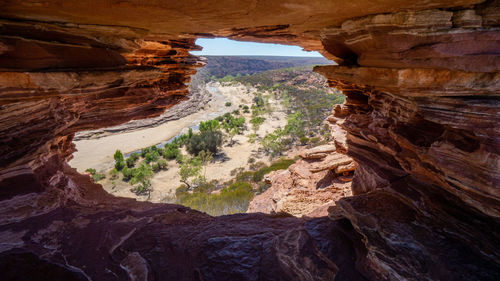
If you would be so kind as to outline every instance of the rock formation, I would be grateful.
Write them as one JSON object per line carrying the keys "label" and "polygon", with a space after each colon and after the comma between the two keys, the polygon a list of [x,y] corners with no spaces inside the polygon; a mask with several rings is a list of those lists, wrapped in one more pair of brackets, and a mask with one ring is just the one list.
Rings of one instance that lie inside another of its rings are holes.
{"label": "rock formation", "polygon": [[333,144],[319,146],[303,150],[299,153],[300,159],[286,170],[281,170],[272,172],[266,176],[265,181],[272,185],[269,189],[253,198],[248,209],[247,213],[259,212],[271,214],[284,213],[296,216],[318,217],[328,215],[329,207],[334,206],[337,201],[344,197],[352,195],[351,188],[352,175],[357,165],[349,156],[345,155],[346,149],[346,133],[340,126],[344,120],[335,116],[340,108],[340,104],[325,121],[325,125],[330,128],[333,139]]}
{"label": "rock formation", "polygon": [[[500,93],[500,0],[374,1],[359,0],[343,1],[296,0],[244,1],[137,1],[22,1],[4,0],[0,5],[0,266],[3,279],[10,280],[446,280],[500,280]],[[330,211],[330,218],[308,219],[250,214],[213,218],[179,206],[146,203],[112,197],[66,164],[73,151],[71,142],[75,132],[120,124],[130,120],[157,116],[186,97],[186,84],[201,62],[187,51],[195,49],[195,38],[221,36],[242,40],[291,44],[320,52],[340,65],[315,68],[347,96],[345,107],[334,111],[347,119],[339,124],[347,133],[345,150],[358,164],[352,184],[353,196],[340,199]]]}

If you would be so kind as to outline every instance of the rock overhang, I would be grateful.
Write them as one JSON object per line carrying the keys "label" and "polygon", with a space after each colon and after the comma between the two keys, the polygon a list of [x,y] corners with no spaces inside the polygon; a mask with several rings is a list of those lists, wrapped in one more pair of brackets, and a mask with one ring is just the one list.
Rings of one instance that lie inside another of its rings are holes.
{"label": "rock overhang", "polygon": [[[2,191],[2,239],[53,264],[62,264],[65,269],[92,267],[87,274],[97,279],[104,270],[91,262],[105,254],[90,251],[77,257],[68,245],[81,238],[76,230],[109,235],[110,242],[100,246],[122,251],[104,262],[117,279],[127,278],[122,268],[136,268],[135,276],[161,276],[166,279],[213,279],[219,276],[241,276],[225,271],[225,265],[241,262],[245,255],[255,255],[281,269],[258,268],[268,276],[301,276],[311,281],[349,273],[352,278],[389,279],[416,278],[459,280],[466,276],[470,279],[491,280],[498,278],[499,266],[500,146],[498,128],[500,119],[499,83],[499,1],[348,1],[294,1],[128,1],[117,3],[94,1],[65,2],[47,1],[40,3],[8,1],[1,4],[0,43],[0,140],[0,178]],[[292,44],[320,52],[341,65],[316,68],[329,80],[330,85],[343,90],[347,97],[344,111],[350,113],[343,125],[347,132],[348,153],[359,163],[353,183],[354,196],[340,201],[336,211],[343,219],[332,222],[320,221],[308,222],[324,230],[320,235],[298,221],[247,215],[214,219],[180,207],[150,204],[114,198],[64,164],[73,151],[71,140],[75,132],[157,115],[184,98],[189,78],[202,63],[188,52],[195,49],[195,37],[220,36],[241,40]],[[186,270],[166,272],[160,268],[169,257],[163,256],[167,248],[186,263]],[[212,230],[229,227],[239,229],[238,239]],[[266,226],[266,235],[254,236],[247,225]],[[196,232],[192,221],[203,226],[199,236],[190,243],[183,239]],[[306,258],[313,261],[310,267],[299,269],[289,266]],[[332,247],[355,260],[355,264],[343,262],[344,257],[324,248]],[[244,241],[254,241],[274,246],[267,252]],[[221,254],[227,263],[217,264],[216,271],[207,270]],[[164,249],[153,253],[154,245],[142,236],[157,240]],[[101,219],[115,225],[109,231],[95,223]],[[25,255],[6,251],[7,256],[29,260]],[[53,232],[40,232],[44,226],[52,226]],[[172,225],[181,225],[177,231],[167,232]],[[182,254],[186,247],[193,250],[192,255]],[[58,250],[48,253],[47,247],[55,245]],[[138,228],[141,235],[126,235]],[[338,241],[345,241],[347,248],[339,248]],[[69,223],[65,229],[57,221]]]}

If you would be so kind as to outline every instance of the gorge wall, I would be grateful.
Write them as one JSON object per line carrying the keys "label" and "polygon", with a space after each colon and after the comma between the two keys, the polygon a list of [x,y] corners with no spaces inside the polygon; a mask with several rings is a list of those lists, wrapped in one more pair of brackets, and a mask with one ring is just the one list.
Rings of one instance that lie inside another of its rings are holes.
{"label": "gorge wall", "polygon": [[[301,0],[273,1],[136,1],[6,1],[0,4],[0,268],[6,280],[408,280],[500,280],[500,272],[500,18],[500,1],[419,1],[393,0],[309,1]],[[339,200],[327,218],[300,219],[278,215],[246,214],[213,218],[181,206],[146,203],[111,196],[66,164],[74,149],[71,142],[75,132],[120,124],[129,120],[157,116],[186,97],[186,84],[201,62],[187,51],[196,49],[195,38],[221,36],[243,40],[291,44],[318,51],[340,65],[315,68],[347,96],[346,104],[335,113],[345,119],[342,125],[347,132],[348,153],[358,164],[352,184],[353,196]]]}

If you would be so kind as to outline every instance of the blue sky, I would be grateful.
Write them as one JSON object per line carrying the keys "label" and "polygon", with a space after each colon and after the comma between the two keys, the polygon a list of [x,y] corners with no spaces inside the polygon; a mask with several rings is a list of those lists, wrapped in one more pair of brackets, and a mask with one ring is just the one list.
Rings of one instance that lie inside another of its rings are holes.
{"label": "blue sky", "polygon": [[258,55],[262,56],[266,55],[273,56],[297,56],[320,57],[321,55],[317,52],[309,52],[303,51],[300,47],[276,44],[270,44],[250,42],[245,42],[230,40],[226,38],[216,38],[214,39],[197,39],[196,44],[203,47],[203,51],[191,51],[192,54],[201,56],[204,55],[225,55],[229,56],[233,55]]}

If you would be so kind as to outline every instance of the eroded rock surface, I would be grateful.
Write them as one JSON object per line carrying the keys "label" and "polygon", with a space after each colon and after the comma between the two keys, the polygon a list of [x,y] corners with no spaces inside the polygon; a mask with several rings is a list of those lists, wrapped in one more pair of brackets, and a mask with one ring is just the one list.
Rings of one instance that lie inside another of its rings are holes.
{"label": "eroded rock surface", "polygon": [[[500,2],[475,0],[399,1],[313,1],[307,0],[267,1],[7,1],[0,3],[0,266],[4,279],[129,280],[364,280],[500,280],[500,168],[500,106],[499,95]],[[320,52],[340,65],[315,68],[348,97],[344,107],[335,109],[335,115],[329,124],[344,128],[349,134],[337,143],[358,164],[352,184],[353,196],[341,199],[329,210],[331,219],[299,219],[250,214],[214,218],[177,206],[145,203],[111,197],[65,164],[73,152],[71,142],[75,132],[116,125],[130,120],[156,116],[186,97],[186,82],[201,63],[188,53],[197,37],[225,36],[236,39],[292,44]]]}
{"label": "eroded rock surface", "polygon": [[328,117],[325,123],[329,126],[333,137],[332,144],[323,145],[303,150],[299,153],[300,159],[286,170],[273,171],[265,177],[265,181],[272,185],[268,190],[252,198],[247,213],[259,212],[271,214],[280,213],[285,213],[295,216],[320,217],[328,215],[328,208],[335,205],[335,202],[346,196],[352,196],[351,183],[354,171],[357,165],[353,159],[345,154],[345,146],[346,132],[338,126],[341,121],[332,115]]}

